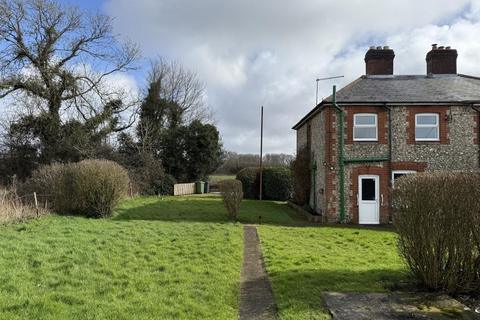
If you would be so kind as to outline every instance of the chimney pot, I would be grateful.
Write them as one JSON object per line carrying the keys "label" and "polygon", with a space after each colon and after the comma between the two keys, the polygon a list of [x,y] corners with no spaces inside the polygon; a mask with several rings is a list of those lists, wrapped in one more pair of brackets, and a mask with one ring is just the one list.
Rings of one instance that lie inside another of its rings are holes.
{"label": "chimney pot", "polygon": [[431,47],[432,45],[432,49],[437,49],[437,44],[432,44]]}
{"label": "chimney pot", "polygon": [[370,46],[369,49],[375,49],[377,47],[373,46]]}
{"label": "chimney pot", "polygon": [[427,74],[457,74],[457,66],[456,62],[458,54],[456,49],[452,49],[449,45],[448,47],[441,46],[437,48],[436,45],[432,45],[432,49],[428,52],[426,56],[427,68]]}
{"label": "chimney pot", "polygon": [[393,64],[395,55],[393,50],[386,46],[379,46],[375,47],[370,47],[365,56],[366,70],[366,75],[393,75]]}

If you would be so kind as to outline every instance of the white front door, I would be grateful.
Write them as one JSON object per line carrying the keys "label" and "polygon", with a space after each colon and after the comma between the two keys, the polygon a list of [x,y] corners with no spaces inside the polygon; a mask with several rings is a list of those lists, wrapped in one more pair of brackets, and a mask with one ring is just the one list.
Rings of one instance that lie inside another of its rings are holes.
{"label": "white front door", "polygon": [[358,182],[359,188],[358,200],[359,214],[359,224],[379,224],[379,176],[375,175],[361,175]]}

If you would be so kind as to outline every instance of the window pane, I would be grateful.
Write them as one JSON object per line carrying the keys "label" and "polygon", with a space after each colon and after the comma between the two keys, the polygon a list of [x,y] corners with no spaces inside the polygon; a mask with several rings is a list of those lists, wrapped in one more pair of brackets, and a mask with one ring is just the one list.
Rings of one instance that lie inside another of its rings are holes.
{"label": "window pane", "polygon": [[365,179],[361,179],[362,185],[362,200],[375,200],[375,180],[373,179],[367,178],[363,178]]}
{"label": "window pane", "polygon": [[354,130],[354,139],[376,139],[376,127],[355,127]]}
{"label": "window pane", "polygon": [[416,139],[438,139],[437,127],[435,126],[431,127],[416,127],[415,131],[415,135]]}
{"label": "window pane", "polygon": [[437,116],[435,115],[417,115],[417,124],[420,125],[436,125],[437,123]]}
{"label": "window pane", "polygon": [[407,174],[405,173],[394,173],[393,177],[394,175],[394,180],[395,180]]}
{"label": "window pane", "polygon": [[355,124],[358,125],[375,125],[376,123],[375,118],[377,118],[373,115],[361,115],[357,114],[356,116],[355,114]]}

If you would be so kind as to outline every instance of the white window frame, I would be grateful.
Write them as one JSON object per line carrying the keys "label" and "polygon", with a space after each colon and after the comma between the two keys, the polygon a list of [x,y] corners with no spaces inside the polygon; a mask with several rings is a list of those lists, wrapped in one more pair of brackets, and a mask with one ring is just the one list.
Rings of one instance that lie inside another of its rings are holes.
{"label": "white window frame", "polygon": [[[440,125],[439,120],[439,114],[437,113],[416,113],[415,116],[415,132],[414,130],[415,137],[415,141],[440,141],[440,133],[439,129]],[[417,138],[416,131],[417,127],[422,128],[422,127],[427,128],[431,128],[434,126],[429,124],[428,125],[422,124],[418,124],[418,116],[435,116],[436,118],[436,130],[437,138]]]}
{"label": "white window frame", "polygon": [[403,175],[409,174],[413,174],[418,172],[414,170],[392,170],[391,181],[392,185],[392,189],[394,186],[395,180],[394,178],[395,174],[405,174]]}
{"label": "white window frame", "polygon": [[[354,142],[355,141],[378,141],[378,115],[375,113],[355,113],[353,116],[353,133],[352,133]],[[370,128],[375,127],[375,138],[356,138],[355,135],[355,128]],[[357,116],[374,116],[375,120],[375,124],[373,125],[367,124],[369,125],[361,124],[363,125],[357,124],[356,125],[356,120]]]}

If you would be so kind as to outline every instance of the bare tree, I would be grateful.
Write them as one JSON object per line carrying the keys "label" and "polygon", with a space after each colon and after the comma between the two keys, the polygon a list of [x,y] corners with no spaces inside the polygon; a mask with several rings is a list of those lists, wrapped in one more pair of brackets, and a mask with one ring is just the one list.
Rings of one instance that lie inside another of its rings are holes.
{"label": "bare tree", "polygon": [[163,58],[159,58],[152,62],[148,79],[149,87],[149,91],[154,91],[158,98],[168,103],[177,107],[176,110],[168,110],[175,113],[166,116],[180,123],[189,122],[196,120],[209,120],[211,116],[205,101],[205,84],[199,80],[197,74],[184,68],[178,61],[169,61]]}
{"label": "bare tree", "polygon": [[79,120],[87,122],[93,119],[105,119],[104,114],[109,114],[117,118],[113,131],[121,130],[133,124],[134,118],[123,119],[120,115],[131,105],[123,103],[111,103],[122,99],[126,93],[108,84],[108,77],[114,74],[130,70],[139,54],[137,46],[131,43],[120,41],[112,29],[112,18],[99,14],[91,15],[75,7],[63,5],[51,0],[0,0],[0,99],[13,94],[39,99],[40,103],[36,104],[36,113],[49,120],[49,128],[41,134],[46,143],[54,143],[59,137],[62,119],[74,117]]}

